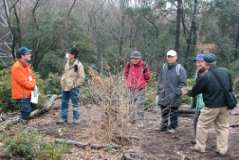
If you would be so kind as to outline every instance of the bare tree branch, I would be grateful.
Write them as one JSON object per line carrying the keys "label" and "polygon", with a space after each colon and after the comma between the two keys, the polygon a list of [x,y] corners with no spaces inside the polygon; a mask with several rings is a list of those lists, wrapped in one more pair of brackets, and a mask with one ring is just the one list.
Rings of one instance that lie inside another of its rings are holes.
{"label": "bare tree branch", "polygon": [[73,2],[67,14],[67,17],[70,17],[70,13],[71,14],[73,9],[75,5],[77,0],[73,0]]}
{"label": "bare tree branch", "polygon": [[21,28],[20,21],[16,6],[14,6],[14,14],[16,19],[17,27],[16,26],[17,38],[18,44],[19,46],[18,47],[22,46],[21,45],[21,40],[22,42],[21,37]]}
{"label": "bare tree branch", "polygon": [[8,27],[7,18],[5,17],[3,13],[1,14],[0,15],[0,22],[1,26],[6,27]]}
{"label": "bare tree branch", "polygon": [[39,27],[37,21],[36,14],[37,8],[38,10],[40,0],[36,0],[36,2],[33,8],[32,13],[34,23],[37,30],[39,30]]}
{"label": "bare tree branch", "polygon": [[17,4],[20,0],[16,0],[10,8],[9,6],[9,10],[11,13],[11,10],[15,8]]}
{"label": "bare tree branch", "polygon": [[10,14],[8,2],[7,0],[3,0],[4,6],[4,10],[6,15],[8,26],[11,32],[12,36],[12,40],[11,53],[14,60],[15,58],[15,53],[16,39],[16,35],[10,19]]}

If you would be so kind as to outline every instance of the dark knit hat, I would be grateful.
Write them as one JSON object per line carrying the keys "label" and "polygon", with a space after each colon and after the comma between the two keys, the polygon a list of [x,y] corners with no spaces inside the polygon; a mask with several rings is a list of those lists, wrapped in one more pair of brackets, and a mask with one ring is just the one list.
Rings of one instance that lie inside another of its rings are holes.
{"label": "dark knit hat", "polygon": [[130,56],[130,58],[134,58],[141,59],[142,57],[141,53],[138,51],[133,51]]}
{"label": "dark knit hat", "polygon": [[215,54],[211,53],[207,53],[209,54],[205,54],[203,58],[205,62],[209,63],[213,63],[216,62],[217,58]]}

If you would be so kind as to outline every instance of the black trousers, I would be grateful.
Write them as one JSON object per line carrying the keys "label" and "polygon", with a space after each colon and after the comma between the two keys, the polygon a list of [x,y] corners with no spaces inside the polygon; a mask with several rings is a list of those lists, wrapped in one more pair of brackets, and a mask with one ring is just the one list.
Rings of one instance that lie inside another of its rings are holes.
{"label": "black trousers", "polygon": [[163,105],[160,106],[161,110],[161,129],[176,129],[178,126],[178,118],[179,114],[178,112],[179,106],[161,106]]}

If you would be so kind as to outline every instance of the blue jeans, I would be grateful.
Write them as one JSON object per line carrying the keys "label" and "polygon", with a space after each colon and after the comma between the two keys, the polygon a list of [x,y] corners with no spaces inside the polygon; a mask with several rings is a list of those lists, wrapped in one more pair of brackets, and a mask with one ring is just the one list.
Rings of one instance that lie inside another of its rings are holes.
{"label": "blue jeans", "polygon": [[62,94],[62,100],[60,116],[63,121],[67,122],[68,106],[70,98],[72,103],[73,109],[73,121],[74,121],[78,120],[80,116],[79,107],[79,103],[80,89],[78,88],[74,88],[69,91],[63,91]]}
{"label": "blue jeans", "polygon": [[30,99],[31,98],[26,98],[28,99],[20,99],[17,101],[17,105],[20,109],[20,119],[27,120],[28,120],[29,117],[32,110]]}

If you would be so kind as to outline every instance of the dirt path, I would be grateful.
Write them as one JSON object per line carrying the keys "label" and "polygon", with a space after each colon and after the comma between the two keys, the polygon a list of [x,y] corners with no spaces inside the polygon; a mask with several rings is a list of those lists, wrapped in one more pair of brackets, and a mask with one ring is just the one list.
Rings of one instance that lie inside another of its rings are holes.
{"label": "dirt path", "polygon": [[[64,160],[120,160],[123,153],[128,152],[137,153],[138,159],[153,160],[226,160],[235,160],[239,159],[239,128],[230,128],[229,152],[226,157],[220,158],[215,152],[216,143],[215,140],[215,134],[214,130],[210,130],[209,136],[207,153],[201,154],[193,152],[189,149],[192,146],[190,142],[191,138],[192,122],[192,118],[188,117],[180,117],[179,128],[175,134],[168,134],[159,132],[160,117],[157,111],[152,112],[146,112],[146,118],[143,128],[138,128],[135,126],[128,126],[128,135],[132,138],[129,143],[120,150],[108,149],[94,150],[88,149],[90,148],[83,149],[75,147],[68,153],[64,156]],[[97,106],[81,106],[81,120],[79,126],[73,126],[72,124],[62,125],[57,125],[56,122],[58,118],[59,106],[59,101],[50,112],[30,121],[29,126],[36,128],[47,135],[53,138],[61,138],[74,140],[86,143],[105,144],[107,136],[102,119],[103,115],[103,109]],[[232,124],[239,120],[239,116],[237,115],[232,116]],[[70,113],[69,117],[72,117]]]}

